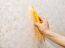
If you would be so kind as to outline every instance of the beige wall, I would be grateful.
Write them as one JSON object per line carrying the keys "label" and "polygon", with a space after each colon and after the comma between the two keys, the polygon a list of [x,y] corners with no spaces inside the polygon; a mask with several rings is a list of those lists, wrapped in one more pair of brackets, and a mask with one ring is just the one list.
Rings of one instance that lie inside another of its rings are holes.
{"label": "beige wall", "polygon": [[[44,0],[41,2],[41,6],[44,6],[40,8],[37,4],[37,2],[33,0],[0,0],[0,48],[38,48],[38,43],[36,39],[35,40],[34,32],[32,27],[32,23],[30,18],[26,15],[26,11],[29,6],[33,3],[34,3],[35,8],[36,8],[41,16],[47,16],[48,20],[49,20],[50,28],[52,28],[52,30],[62,35],[65,35],[65,31],[64,33],[65,29],[65,0]],[[48,40],[49,41],[46,40],[45,44],[47,48],[59,48],[61,47],[52,42]]]}

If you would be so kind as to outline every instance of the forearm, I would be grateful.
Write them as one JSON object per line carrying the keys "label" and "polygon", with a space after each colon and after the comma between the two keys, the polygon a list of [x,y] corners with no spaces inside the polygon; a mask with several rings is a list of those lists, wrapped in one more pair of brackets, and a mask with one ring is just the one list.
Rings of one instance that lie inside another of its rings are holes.
{"label": "forearm", "polygon": [[51,33],[46,34],[47,38],[48,38],[54,42],[64,47],[65,47],[65,37],[60,35],[53,32],[49,32]]}

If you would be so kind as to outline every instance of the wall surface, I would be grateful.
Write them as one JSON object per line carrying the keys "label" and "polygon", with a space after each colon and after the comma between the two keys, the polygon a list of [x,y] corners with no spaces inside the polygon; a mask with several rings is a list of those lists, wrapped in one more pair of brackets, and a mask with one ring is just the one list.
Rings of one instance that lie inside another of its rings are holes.
{"label": "wall surface", "polygon": [[[62,35],[65,35],[65,0],[45,0],[41,1],[41,8],[40,5],[36,2],[38,1],[30,0],[0,0],[0,48],[39,48],[39,46],[34,34],[34,30],[33,29],[32,24],[31,20],[32,22],[31,18],[26,15],[26,11],[28,7],[32,4],[34,4],[35,7],[38,11],[41,16],[46,16],[48,19],[50,27],[53,31]],[[61,47],[57,45],[51,41],[47,39],[45,43],[46,48],[59,48]]]}

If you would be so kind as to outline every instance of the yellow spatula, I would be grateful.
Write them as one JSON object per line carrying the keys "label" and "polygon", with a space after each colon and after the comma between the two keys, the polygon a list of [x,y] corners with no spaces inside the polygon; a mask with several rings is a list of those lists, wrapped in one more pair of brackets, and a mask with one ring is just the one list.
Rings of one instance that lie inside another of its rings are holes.
{"label": "yellow spatula", "polygon": [[[42,23],[42,19],[40,18],[38,14],[34,8],[35,7],[32,7],[32,11],[33,21],[35,22]],[[38,40],[42,41],[40,40],[44,39],[44,35],[39,31],[38,27],[36,27],[34,26],[36,37],[37,35]]]}

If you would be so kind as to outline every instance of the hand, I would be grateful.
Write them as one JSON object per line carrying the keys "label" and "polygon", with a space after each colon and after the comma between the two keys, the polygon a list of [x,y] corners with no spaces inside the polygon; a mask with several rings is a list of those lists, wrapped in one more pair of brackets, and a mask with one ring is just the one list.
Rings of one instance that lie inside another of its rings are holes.
{"label": "hand", "polygon": [[40,18],[42,19],[42,23],[39,23],[35,22],[34,25],[39,28],[40,31],[45,34],[50,32],[48,32],[49,30],[49,26],[48,22],[46,18]]}

